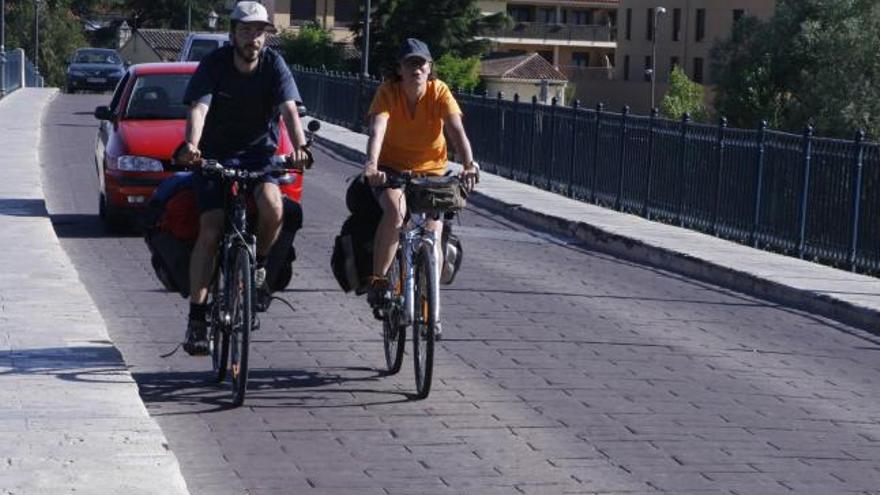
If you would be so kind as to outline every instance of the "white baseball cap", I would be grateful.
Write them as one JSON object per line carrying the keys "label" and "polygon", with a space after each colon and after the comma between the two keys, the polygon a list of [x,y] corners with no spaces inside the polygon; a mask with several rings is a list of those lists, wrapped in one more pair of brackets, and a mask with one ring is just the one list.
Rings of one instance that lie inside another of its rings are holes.
{"label": "white baseball cap", "polygon": [[268,32],[276,32],[275,26],[269,19],[268,13],[265,7],[261,4],[255,1],[242,1],[237,3],[231,15],[231,20],[243,23],[261,23],[265,25]]}

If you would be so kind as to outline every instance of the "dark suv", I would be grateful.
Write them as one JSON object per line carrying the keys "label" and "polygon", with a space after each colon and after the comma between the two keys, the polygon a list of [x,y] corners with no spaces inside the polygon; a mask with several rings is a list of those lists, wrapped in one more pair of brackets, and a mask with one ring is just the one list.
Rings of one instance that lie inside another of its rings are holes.
{"label": "dark suv", "polygon": [[81,90],[95,90],[102,91],[113,90],[125,72],[126,68],[117,52],[111,49],[91,48],[79,48],[72,56],[66,75],[66,92],[71,93]]}

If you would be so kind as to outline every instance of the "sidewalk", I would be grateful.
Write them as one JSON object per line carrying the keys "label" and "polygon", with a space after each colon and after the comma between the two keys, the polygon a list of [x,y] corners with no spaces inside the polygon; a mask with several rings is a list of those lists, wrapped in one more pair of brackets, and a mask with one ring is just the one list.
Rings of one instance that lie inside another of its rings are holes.
{"label": "sidewalk", "polygon": [[163,432],[148,414],[138,394],[138,388],[116,348],[110,343],[104,322],[55,235],[45,204],[37,155],[42,110],[58,91],[53,89],[21,89],[0,100],[0,165],[3,171],[0,186],[0,229],[2,233],[0,265],[0,492],[12,494],[188,494],[175,454],[169,452]]}
{"label": "sidewalk", "polygon": [[[585,203],[484,172],[477,194],[471,196],[472,203],[521,222],[531,227],[580,240],[593,249],[636,262],[652,265],[696,279],[760,297],[786,306],[800,309],[870,331],[880,329],[880,279],[856,274],[793,258],[755,249],[711,236]],[[358,161],[363,160],[367,137],[342,127],[322,122],[322,128],[316,137],[317,141],[345,157]]]}

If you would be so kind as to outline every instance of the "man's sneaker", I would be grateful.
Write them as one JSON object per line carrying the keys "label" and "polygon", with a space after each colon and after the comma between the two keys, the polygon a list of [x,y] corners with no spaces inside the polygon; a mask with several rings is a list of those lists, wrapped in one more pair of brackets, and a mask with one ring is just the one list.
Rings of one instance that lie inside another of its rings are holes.
{"label": "man's sneaker", "polygon": [[388,296],[389,282],[387,278],[378,276],[371,276],[367,292],[367,300],[371,307],[384,307],[388,301]]}
{"label": "man's sneaker", "polygon": [[255,269],[254,279],[255,289],[255,296],[254,307],[257,312],[263,312],[267,311],[271,302],[271,293],[266,282],[266,271],[265,267],[260,267]]}
{"label": "man's sneaker", "polygon": [[209,354],[209,344],[207,338],[208,325],[205,321],[194,319],[190,319],[188,325],[186,333],[186,340],[183,345],[184,350],[190,355],[195,356],[203,356]]}

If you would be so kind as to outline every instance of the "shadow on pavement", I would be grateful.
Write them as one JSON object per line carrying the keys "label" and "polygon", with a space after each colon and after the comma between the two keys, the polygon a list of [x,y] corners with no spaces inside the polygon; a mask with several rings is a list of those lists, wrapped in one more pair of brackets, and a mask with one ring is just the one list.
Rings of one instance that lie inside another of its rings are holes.
{"label": "shadow on pavement", "polygon": [[[283,369],[259,369],[251,371],[249,375],[247,396],[243,407],[256,408],[345,408],[408,402],[415,399],[415,395],[400,391],[365,388],[351,385],[366,382],[379,383],[385,375],[383,371],[361,368],[333,368],[347,372],[370,371],[369,375],[356,377],[333,373],[305,370]],[[168,416],[209,413],[230,409],[231,392],[229,382],[216,383],[211,372],[149,372],[151,373],[132,373],[139,386],[142,399],[148,407],[183,406],[179,408],[169,408],[167,412],[151,411],[152,416]],[[390,397],[382,400],[363,400],[358,394]],[[209,406],[209,409],[194,410],[192,406]]]}
{"label": "shadow on pavement", "polygon": [[113,377],[125,376],[128,370],[119,351],[109,341],[93,341],[93,346],[21,349],[0,351],[0,376],[52,375],[62,380],[98,383],[131,383],[128,379],[121,380]]}
{"label": "shadow on pavement", "polygon": [[133,228],[123,232],[117,233],[110,233],[98,215],[76,214],[59,214],[50,216],[58,239],[71,238],[106,238],[129,237],[141,237],[139,230]]}
{"label": "shadow on pavement", "polygon": [[43,199],[30,199],[2,198],[0,201],[0,215],[26,217],[47,217],[48,213]]}

